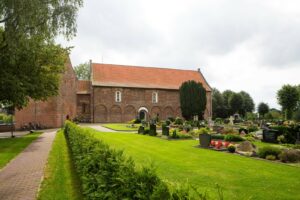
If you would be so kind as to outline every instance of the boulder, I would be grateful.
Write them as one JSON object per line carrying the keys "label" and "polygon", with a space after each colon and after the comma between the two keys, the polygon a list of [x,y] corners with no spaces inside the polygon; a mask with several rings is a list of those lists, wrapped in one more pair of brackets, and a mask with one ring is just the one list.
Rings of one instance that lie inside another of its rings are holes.
{"label": "boulder", "polygon": [[245,141],[241,143],[237,146],[237,151],[247,152],[251,152],[255,151],[256,148],[254,144],[253,144],[249,141]]}

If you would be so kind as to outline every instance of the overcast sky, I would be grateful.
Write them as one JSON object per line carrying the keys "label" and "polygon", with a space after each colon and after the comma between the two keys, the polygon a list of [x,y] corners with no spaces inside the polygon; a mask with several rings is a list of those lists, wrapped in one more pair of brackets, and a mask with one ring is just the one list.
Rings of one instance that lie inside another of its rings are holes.
{"label": "overcast sky", "polygon": [[256,104],[262,101],[266,102],[272,107],[280,108],[276,99],[276,92],[284,84],[300,84],[299,78],[300,72],[300,1],[292,0],[175,0],[85,0],[84,7],[80,9],[78,16],[78,35],[69,42],[63,41],[63,45],[74,46],[71,55],[71,60],[74,66],[92,59],[93,62],[132,65],[190,69],[200,68],[210,85],[222,91],[229,89],[237,92],[244,90],[252,96]]}

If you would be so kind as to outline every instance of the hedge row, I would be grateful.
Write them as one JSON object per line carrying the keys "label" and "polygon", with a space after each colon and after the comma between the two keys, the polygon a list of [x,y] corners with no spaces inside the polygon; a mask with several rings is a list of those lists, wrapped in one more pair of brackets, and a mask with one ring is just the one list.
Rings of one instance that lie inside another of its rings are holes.
{"label": "hedge row", "polygon": [[[153,169],[144,167],[142,170],[136,170],[133,160],[124,156],[122,151],[112,149],[101,141],[90,134],[88,130],[80,127],[70,122],[66,122],[64,130],[76,169],[81,181],[84,199],[199,199],[199,197],[191,197],[189,192],[184,187],[171,191],[167,184],[161,180]],[[202,199],[206,199],[206,198],[201,195]]]}

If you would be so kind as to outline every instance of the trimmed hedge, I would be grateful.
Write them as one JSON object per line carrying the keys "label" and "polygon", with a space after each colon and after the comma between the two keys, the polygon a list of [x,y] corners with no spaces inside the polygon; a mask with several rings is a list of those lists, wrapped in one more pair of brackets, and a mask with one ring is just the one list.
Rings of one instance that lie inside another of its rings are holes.
{"label": "trimmed hedge", "polygon": [[235,135],[229,134],[230,135],[226,135],[224,138],[225,141],[236,141],[236,142],[240,141],[244,141],[244,140],[241,136],[237,135]]}
{"label": "trimmed hedge", "polygon": [[123,155],[123,151],[112,149],[101,141],[93,136],[88,130],[77,126],[77,125],[70,122],[65,122],[64,132],[68,142],[68,145],[71,151],[73,161],[81,182],[84,199],[92,200],[93,199],[139,199],[143,200],[166,199],[200,199],[191,195],[190,191],[182,192],[184,188],[175,191],[171,191],[166,183],[161,180],[153,169],[144,167],[140,171],[136,170],[134,162],[131,158],[127,158]]}
{"label": "trimmed hedge", "polygon": [[211,134],[211,139],[220,140],[224,140],[225,136],[226,135],[218,134]]}

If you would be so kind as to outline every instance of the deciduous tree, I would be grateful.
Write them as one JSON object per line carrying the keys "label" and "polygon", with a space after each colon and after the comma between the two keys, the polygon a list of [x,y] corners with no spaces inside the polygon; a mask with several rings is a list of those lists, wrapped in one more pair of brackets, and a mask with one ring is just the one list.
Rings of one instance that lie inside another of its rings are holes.
{"label": "deciduous tree", "polygon": [[76,14],[79,8],[82,4],[82,0],[46,0],[48,1],[34,0],[27,1],[21,0],[1,0],[0,3],[0,103],[20,108],[26,105],[30,98],[37,100],[44,100],[51,96],[57,94],[59,83],[59,78],[64,69],[64,64],[69,51],[54,43],[54,39],[57,35],[61,34],[68,38],[74,36],[76,32]]}
{"label": "deciduous tree", "polygon": [[91,72],[90,68],[90,64],[87,62],[85,63],[83,63],[76,66],[74,68],[77,78],[81,80],[90,80]]}
{"label": "deciduous tree", "polygon": [[269,108],[268,104],[262,102],[260,103],[259,104],[257,109],[260,116],[260,118],[264,118],[265,114],[269,112]]}
{"label": "deciduous tree", "polygon": [[299,101],[299,95],[298,90],[296,86],[286,85],[284,85],[277,93],[277,97],[278,103],[282,106],[282,110],[285,114],[285,118],[287,119],[291,119],[293,112],[296,109],[298,101]]}

